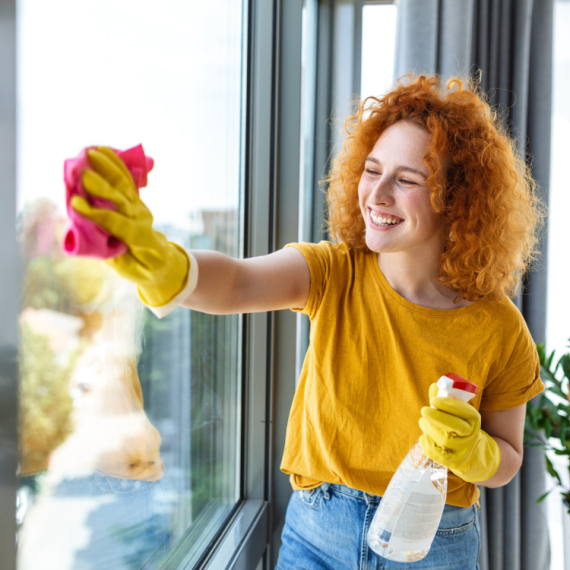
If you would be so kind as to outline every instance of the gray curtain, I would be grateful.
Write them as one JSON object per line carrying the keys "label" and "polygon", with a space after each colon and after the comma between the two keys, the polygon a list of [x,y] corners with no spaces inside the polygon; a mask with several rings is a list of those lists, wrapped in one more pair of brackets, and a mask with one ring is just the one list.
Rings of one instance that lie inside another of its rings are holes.
{"label": "gray curtain", "polygon": [[[481,73],[481,85],[490,98],[490,103],[508,115],[512,135],[516,137],[520,148],[532,157],[533,174],[540,186],[540,191],[547,201],[549,181],[551,116],[553,0],[399,0],[395,73],[397,77],[413,72],[439,73],[445,77]],[[512,482],[499,489],[482,489],[480,514],[482,534],[481,570],[527,570],[548,569],[550,565],[550,551],[546,521],[545,506],[535,504],[535,499],[541,495],[546,485],[542,451],[535,448],[527,448],[522,469]],[[542,237],[541,250],[545,252],[526,281],[524,294],[517,302],[536,342],[544,342],[546,323],[546,228]]]}

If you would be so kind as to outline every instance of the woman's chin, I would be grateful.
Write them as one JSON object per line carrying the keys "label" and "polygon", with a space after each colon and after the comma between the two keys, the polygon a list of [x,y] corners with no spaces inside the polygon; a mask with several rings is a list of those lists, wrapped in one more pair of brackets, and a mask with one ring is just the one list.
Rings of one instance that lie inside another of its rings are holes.
{"label": "woman's chin", "polygon": [[393,244],[389,244],[386,240],[378,239],[378,236],[373,235],[372,236],[373,232],[367,232],[365,242],[369,250],[376,253],[389,253],[393,248]]}

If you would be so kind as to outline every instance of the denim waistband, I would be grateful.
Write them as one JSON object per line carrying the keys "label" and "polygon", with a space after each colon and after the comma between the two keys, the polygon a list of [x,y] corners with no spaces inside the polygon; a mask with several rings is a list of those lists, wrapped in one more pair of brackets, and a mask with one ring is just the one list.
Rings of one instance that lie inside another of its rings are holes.
{"label": "denim waistband", "polygon": [[380,502],[381,498],[380,496],[372,495],[360,490],[354,489],[342,484],[337,484],[323,483],[321,486],[325,494],[329,489],[355,498],[364,500],[367,503],[375,503]]}
{"label": "denim waistband", "polygon": [[[316,489],[321,489],[326,498],[328,498],[328,491],[331,490],[354,498],[363,500],[367,503],[379,503],[383,497],[370,494],[363,491],[354,489],[342,484],[332,484],[326,482]],[[465,510],[472,507],[460,507],[447,504],[444,506],[448,510],[459,510],[463,509]],[[477,510],[479,509],[475,503]]]}

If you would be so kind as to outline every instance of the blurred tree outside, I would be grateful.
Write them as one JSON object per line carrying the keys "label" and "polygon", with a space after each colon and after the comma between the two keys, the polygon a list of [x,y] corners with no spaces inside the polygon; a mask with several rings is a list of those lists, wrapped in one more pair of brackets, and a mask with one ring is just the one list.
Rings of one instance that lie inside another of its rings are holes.
{"label": "blurred tree outside", "polygon": [[35,333],[25,321],[21,328],[20,384],[19,397],[20,468],[28,475],[40,472],[48,467],[50,453],[61,444],[73,430],[72,414],[73,408],[73,400],[69,391],[69,380],[79,348],[67,363],[62,363],[50,346],[49,338],[45,335]]}

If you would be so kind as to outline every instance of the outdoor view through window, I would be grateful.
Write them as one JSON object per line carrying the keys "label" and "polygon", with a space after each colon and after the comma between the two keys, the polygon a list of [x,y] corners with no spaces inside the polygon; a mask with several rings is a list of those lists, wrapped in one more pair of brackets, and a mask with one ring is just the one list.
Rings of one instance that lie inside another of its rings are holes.
{"label": "outdoor view through window", "polygon": [[106,145],[123,151],[140,143],[156,163],[140,196],[154,214],[155,228],[183,246],[220,251],[238,257],[242,255],[243,151],[244,2],[166,0],[159,4],[145,0],[52,0],[18,0],[18,158],[17,167],[19,240],[24,264],[20,318],[20,484],[17,509],[19,570],[97,568],[156,568],[185,540],[197,560],[239,499],[241,317],[217,317],[178,309],[160,321],[141,305],[133,285],[117,276],[102,259],[64,255],[61,242],[68,227],[63,176],[64,159],[76,157],[85,146]]}

